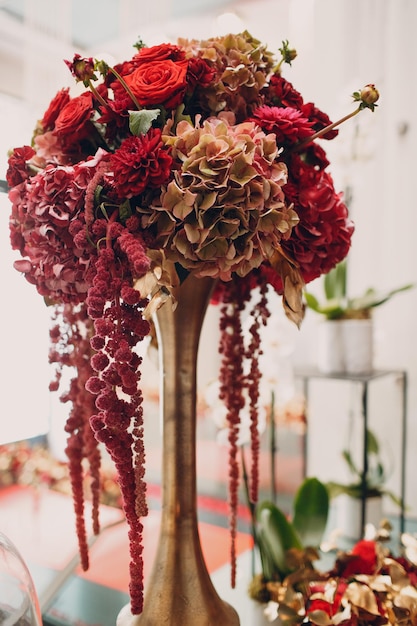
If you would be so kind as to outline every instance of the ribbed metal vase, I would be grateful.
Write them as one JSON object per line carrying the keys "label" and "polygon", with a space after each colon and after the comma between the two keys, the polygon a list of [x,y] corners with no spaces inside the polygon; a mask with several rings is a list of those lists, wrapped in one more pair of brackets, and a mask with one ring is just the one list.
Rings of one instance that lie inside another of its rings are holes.
{"label": "ribbed metal vase", "polygon": [[205,315],[215,282],[209,278],[197,279],[190,274],[176,291],[177,307],[173,311],[169,301],[158,310],[155,321],[159,346],[163,427],[162,513],[159,542],[151,576],[145,583],[145,597],[143,613],[138,616],[132,616],[128,606],[121,610],[116,626],[238,626],[240,622],[236,611],[219,597],[213,585],[203,557],[198,530],[196,484],[196,379],[198,344]]}

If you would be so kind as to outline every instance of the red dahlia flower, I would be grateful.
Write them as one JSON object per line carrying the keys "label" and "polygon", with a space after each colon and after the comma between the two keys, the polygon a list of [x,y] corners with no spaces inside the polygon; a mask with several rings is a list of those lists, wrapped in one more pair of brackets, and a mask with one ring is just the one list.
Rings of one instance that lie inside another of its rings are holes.
{"label": "red dahlia flower", "polygon": [[252,113],[255,120],[264,130],[275,134],[278,146],[283,145],[294,144],[312,135],[313,133],[312,124],[302,113],[291,107],[277,107],[261,106]]}
{"label": "red dahlia flower", "polygon": [[147,188],[157,188],[164,184],[169,178],[172,165],[172,159],[169,153],[169,148],[165,148],[161,138],[161,130],[152,128],[146,135],[140,137],[132,136],[124,140],[118,150],[112,155],[110,160],[114,178],[114,187],[119,198],[129,198],[139,195]]}

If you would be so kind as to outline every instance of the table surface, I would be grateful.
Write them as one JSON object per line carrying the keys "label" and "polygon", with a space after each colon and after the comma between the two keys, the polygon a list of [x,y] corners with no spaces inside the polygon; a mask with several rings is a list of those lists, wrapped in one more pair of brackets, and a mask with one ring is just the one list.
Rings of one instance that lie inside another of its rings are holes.
{"label": "table surface", "polygon": [[[128,602],[129,568],[128,532],[121,510],[110,507],[101,507],[102,533],[94,539],[90,548],[90,569],[86,572],[81,571],[78,561],[78,553],[72,499],[68,496],[47,489],[38,491],[33,487],[16,486],[0,489],[0,528],[15,544],[28,566],[36,587],[44,617],[44,626],[115,626],[117,613]],[[241,616],[241,623],[245,624],[248,597],[246,591],[249,580],[252,538],[247,533],[238,533],[237,541],[239,585],[234,591],[230,586],[230,567],[229,562],[230,542],[228,529],[200,522],[199,532],[206,565],[214,580],[220,596],[234,606]],[[151,568],[158,541],[160,518],[160,511],[151,511],[148,517],[144,518],[144,545],[145,583]],[[254,622],[249,621],[248,626],[254,626]],[[87,502],[87,518],[89,506]]]}

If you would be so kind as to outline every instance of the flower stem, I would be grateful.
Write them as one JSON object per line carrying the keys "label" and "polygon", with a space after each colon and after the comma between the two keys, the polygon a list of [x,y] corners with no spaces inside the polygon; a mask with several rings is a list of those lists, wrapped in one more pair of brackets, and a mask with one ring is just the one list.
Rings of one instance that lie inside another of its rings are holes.
{"label": "flower stem", "polygon": [[251,520],[251,532],[254,544],[254,548],[252,552],[252,576],[255,572],[255,555],[254,550],[257,543],[256,531],[255,510],[255,504],[251,501],[250,496],[249,481],[244,452],[244,448],[245,447],[241,446],[241,464],[242,468],[243,482],[246,498]]}
{"label": "flower stem", "polygon": [[114,68],[110,67],[109,70],[117,78],[132,100],[138,110],[141,110],[141,107],[136,98],[123,78]]}
{"label": "flower stem", "polygon": [[341,118],[341,119],[331,124],[317,132],[298,144],[292,149],[295,151],[299,151],[316,139],[324,135],[349,119],[350,119],[356,115],[362,110],[360,106],[357,109]]}
{"label": "flower stem", "polygon": [[270,427],[270,451],[271,473],[271,498],[273,503],[276,504],[277,493],[276,482],[276,453],[277,449],[276,444],[275,419],[275,394],[272,389],[271,396],[271,404]]}
{"label": "flower stem", "polygon": [[88,86],[93,94],[94,97],[106,108],[110,110],[110,108],[108,104],[102,97],[97,90],[93,84],[91,80],[88,80]]}

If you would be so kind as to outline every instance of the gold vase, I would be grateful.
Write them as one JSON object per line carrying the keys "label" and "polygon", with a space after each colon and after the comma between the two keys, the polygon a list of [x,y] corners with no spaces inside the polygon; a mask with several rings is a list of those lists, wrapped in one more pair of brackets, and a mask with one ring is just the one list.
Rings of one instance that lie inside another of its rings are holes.
{"label": "gold vase", "polygon": [[240,622],[236,611],[219,597],[213,585],[203,557],[198,531],[196,485],[196,378],[198,345],[205,314],[215,282],[210,278],[196,279],[191,273],[174,294],[178,303],[174,311],[168,301],[157,313],[155,321],[159,348],[163,428],[162,513],[159,541],[152,572],[145,584],[145,596],[143,613],[138,616],[132,616],[128,607],[124,608],[118,617],[117,626],[238,626]]}

